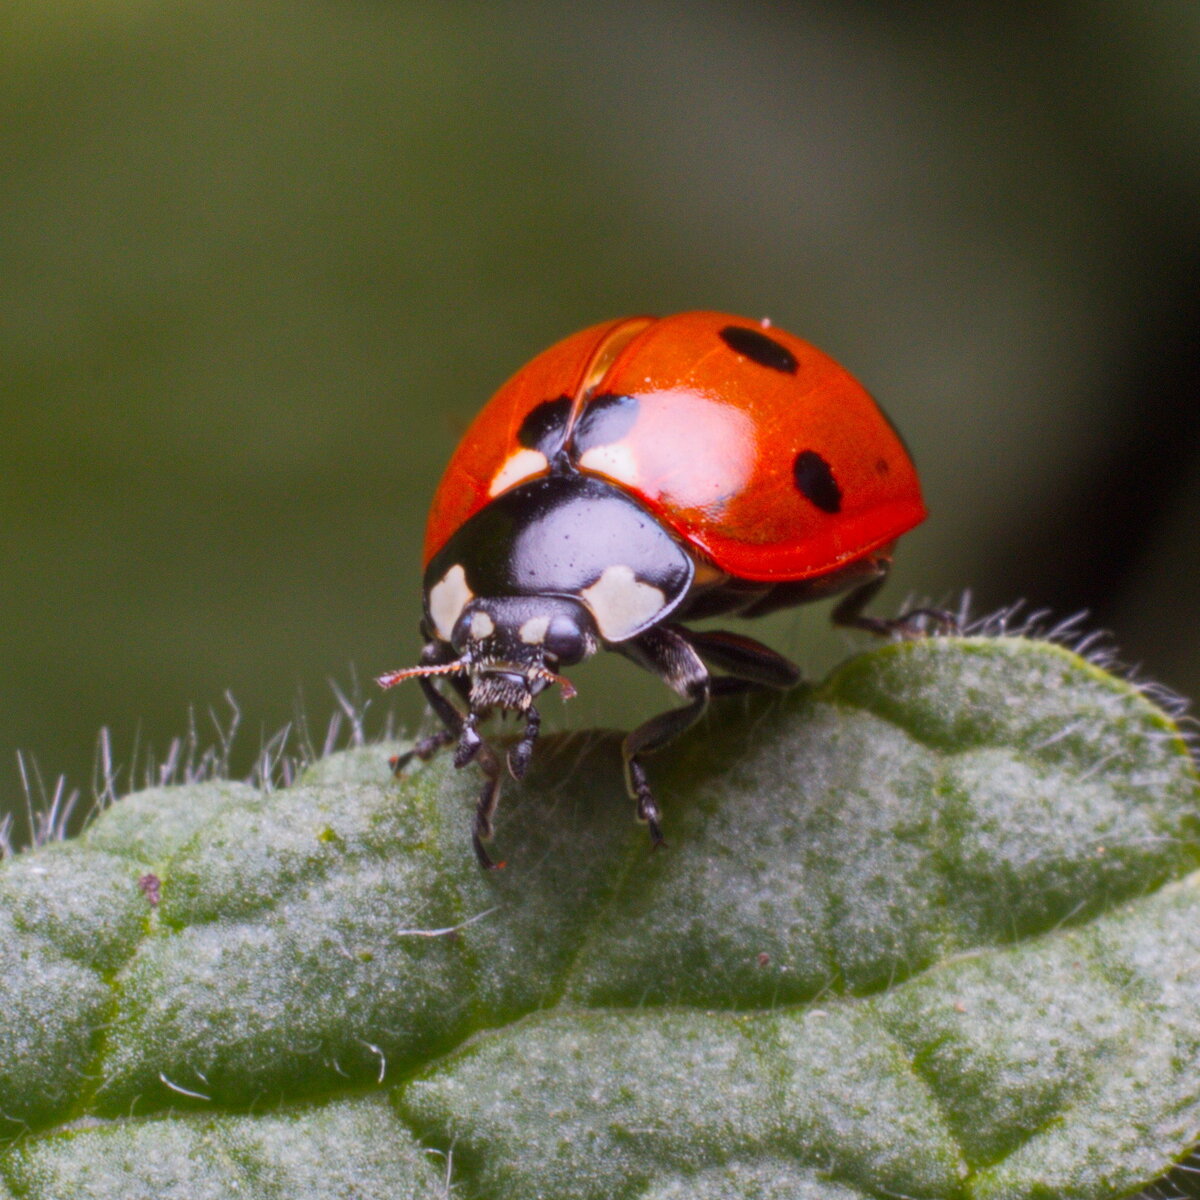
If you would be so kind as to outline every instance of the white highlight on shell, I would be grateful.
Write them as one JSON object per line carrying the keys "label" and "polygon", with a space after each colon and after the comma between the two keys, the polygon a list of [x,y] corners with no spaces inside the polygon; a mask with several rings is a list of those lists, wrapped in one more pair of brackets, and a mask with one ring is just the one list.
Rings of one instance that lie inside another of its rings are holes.
{"label": "white highlight on shell", "polygon": [[522,624],[518,632],[522,642],[531,645],[539,645],[544,642],[551,618],[543,615],[530,618]]}
{"label": "white highlight on shell", "polygon": [[582,591],[581,596],[590,609],[605,640],[612,642],[619,642],[631,636],[651,621],[666,605],[666,597],[661,589],[637,579],[632,568],[624,564],[615,564],[606,568],[597,582]]}
{"label": "white highlight on shell", "polygon": [[477,640],[481,640],[490,636],[495,630],[494,622],[488,613],[482,611],[478,611],[472,614],[470,622],[470,638]]}
{"label": "white highlight on shell", "polygon": [[474,596],[465,580],[465,571],[462,565],[456,564],[448,570],[443,578],[429,590],[429,610],[438,634],[444,641],[449,642],[455,625],[463,610]]}
{"label": "white highlight on shell", "polygon": [[618,482],[632,486],[637,484],[639,477],[638,465],[628,445],[620,442],[592,447],[583,453],[579,460],[579,466],[585,470],[597,473]]}
{"label": "white highlight on shell", "polygon": [[522,448],[511,455],[493,478],[489,486],[489,496],[494,497],[529,478],[547,470],[549,466],[547,458],[538,450]]}

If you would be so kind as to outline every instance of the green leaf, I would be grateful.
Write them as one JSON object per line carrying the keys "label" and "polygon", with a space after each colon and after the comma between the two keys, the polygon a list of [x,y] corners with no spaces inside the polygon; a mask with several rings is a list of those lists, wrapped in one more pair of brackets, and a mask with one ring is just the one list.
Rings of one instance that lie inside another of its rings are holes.
{"label": "green leaf", "polygon": [[508,786],[495,845],[507,868],[480,872],[467,839],[477,777],[441,758],[392,780],[380,746],[342,753],[314,765],[293,789],[266,795],[229,782],[150,790],[120,801],[76,841],[32,851],[0,866],[0,1121],[15,1137],[0,1153],[0,1193],[23,1197],[408,1196],[535,1197],[556,1200],[819,1197],[1122,1197],[1163,1175],[1200,1134],[1200,789],[1187,746],[1170,718],[1137,690],[1060,647],[1020,639],[937,639],[890,645],[852,660],[816,689],[715,705],[711,720],[651,763],[671,847],[653,856],[623,794],[617,734],[547,738],[526,787]]}
{"label": "green leaf", "polygon": [[438,1166],[398,1124],[381,1097],[334,1101],[318,1107],[255,1116],[179,1117],[120,1122],[93,1129],[66,1131],[22,1142],[10,1154],[4,1168],[15,1195],[44,1197],[177,1198],[189,1200],[227,1200],[231,1197],[386,1197],[390,1200],[410,1200],[445,1195]]}

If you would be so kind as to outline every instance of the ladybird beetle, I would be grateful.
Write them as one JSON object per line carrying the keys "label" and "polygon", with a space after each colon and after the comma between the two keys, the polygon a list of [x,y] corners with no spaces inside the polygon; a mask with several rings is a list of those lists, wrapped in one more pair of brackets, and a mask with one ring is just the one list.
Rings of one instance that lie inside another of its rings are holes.
{"label": "ladybird beetle", "polygon": [[[568,698],[575,691],[560,672],[604,648],[621,653],[657,676],[687,702],[639,725],[622,741],[626,783],[655,847],[663,842],[659,814],[642,760],[698,720],[714,695],[798,683],[799,669],[779,654],[740,633],[687,629],[685,621],[726,614],[751,617],[848,590],[832,615],[836,623],[881,633],[918,633],[926,620],[945,620],[937,610],[916,610],[889,621],[862,612],[884,582],[896,539],[926,517],[916,471],[900,437],[863,387],[839,365],[807,342],[763,322],[712,312],[691,312],[664,318],[631,317],[587,328],[544,351],[504,384],[471,425],[450,461],[433,500],[424,543],[424,649],[419,666],[380,676],[384,689],[415,677],[444,728],[392,762],[395,770],[454,741],[456,768],[477,760],[485,777],[473,824],[473,847],[482,867],[495,866],[486,851],[499,796],[502,759],[480,736],[477,724],[494,710],[517,712],[525,725],[507,755],[508,770],[519,781],[529,765],[541,721],[533,700],[552,683]],[[464,713],[435,683],[445,678],[466,707]]]}

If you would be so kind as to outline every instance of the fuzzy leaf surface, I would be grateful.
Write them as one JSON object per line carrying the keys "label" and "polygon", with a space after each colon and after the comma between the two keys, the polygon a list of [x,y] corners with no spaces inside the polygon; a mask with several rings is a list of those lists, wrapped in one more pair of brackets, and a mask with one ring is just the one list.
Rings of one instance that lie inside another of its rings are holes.
{"label": "fuzzy leaf surface", "polygon": [[886,646],[847,662],[821,685],[780,698],[719,702],[705,725],[651,761],[671,849],[652,855],[623,795],[617,735],[547,738],[525,786],[508,785],[495,845],[507,868],[480,872],[467,839],[477,777],[441,758],[392,780],[380,746],[345,752],[314,765],[294,788],[268,795],[227,781],[150,790],[123,799],[78,838],[0,863],[0,1117],[0,1197],[445,1196],[447,1184],[478,1200],[835,1197],[1122,1197],[1161,1176],[1200,1134],[1200,800],[1189,750],[1171,719],[1136,690],[1061,647],[1021,639],[943,638]]}

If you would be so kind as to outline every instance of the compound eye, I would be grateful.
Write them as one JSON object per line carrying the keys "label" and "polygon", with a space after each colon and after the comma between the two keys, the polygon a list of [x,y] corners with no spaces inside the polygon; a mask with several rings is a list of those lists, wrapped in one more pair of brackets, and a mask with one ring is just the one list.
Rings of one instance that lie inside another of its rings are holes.
{"label": "compound eye", "polygon": [[587,638],[585,633],[571,617],[560,613],[551,618],[544,637],[543,646],[546,656],[554,659],[561,665],[572,665],[582,660],[587,652]]}
{"label": "compound eye", "polygon": [[479,605],[473,605],[465,610],[455,623],[451,638],[452,646],[461,654],[472,644],[481,642],[491,637],[496,632],[496,623],[491,614]]}

